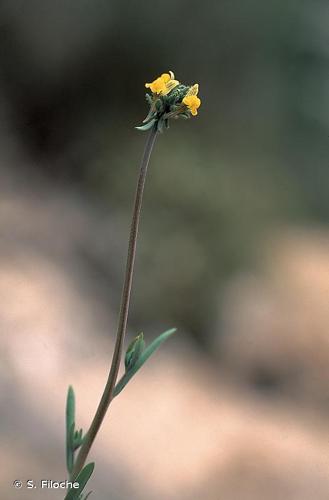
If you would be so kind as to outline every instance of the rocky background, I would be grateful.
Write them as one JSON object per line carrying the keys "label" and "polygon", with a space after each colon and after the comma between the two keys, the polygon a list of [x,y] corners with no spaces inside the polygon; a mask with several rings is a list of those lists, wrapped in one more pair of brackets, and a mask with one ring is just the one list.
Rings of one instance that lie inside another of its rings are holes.
{"label": "rocky background", "polygon": [[178,326],[178,333],[137,376],[114,403],[91,453],[97,465],[91,486],[97,500],[199,500],[326,500],[329,496],[329,387],[328,74],[328,10],[325,1],[296,3],[292,2],[193,2],[139,3],[99,0],[62,2],[7,0],[0,4],[0,298],[1,496],[4,500],[59,499],[65,496],[56,490],[14,490],[13,479],[64,479],[64,408],[67,385],[75,385],[79,426],[88,427],[106,380],[114,340],[135,179],[145,135],[134,130],[146,114],[143,84],[169,68],[185,83],[199,82],[202,107],[196,120],[175,122],[156,145],[147,182],[129,326],[129,339],[143,329],[147,341],[171,326]]}

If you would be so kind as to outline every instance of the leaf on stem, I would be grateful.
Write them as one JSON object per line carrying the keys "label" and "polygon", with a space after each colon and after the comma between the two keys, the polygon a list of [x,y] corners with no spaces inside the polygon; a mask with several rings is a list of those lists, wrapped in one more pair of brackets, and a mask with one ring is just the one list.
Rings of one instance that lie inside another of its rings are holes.
{"label": "leaf on stem", "polygon": [[138,358],[128,371],[126,371],[117,384],[114,389],[113,393],[113,397],[115,397],[120,393],[130,380],[143,365],[147,360],[161,345],[164,342],[172,335],[176,332],[176,328],[168,330],[160,335],[148,346],[140,353]]}
{"label": "leaf on stem", "polygon": [[73,470],[74,460],[74,438],[75,416],[75,397],[73,387],[69,386],[67,397],[66,406],[66,457],[67,469],[70,474]]}
{"label": "leaf on stem", "polygon": [[67,397],[66,410],[66,457],[67,469],[70,475],[71,474],[74,466],[74,452],[82,445],[84,437],[82,429],[78,430],[75,430],[75,397],[73,387],[69,386]]}
{"label": "leaf on stem", "polygon": [[[81,470],[74,482],[78,483],[79,487],[75,489],[71,488],[66,495],[64,500],[79,500],[82,492],[91,476],[93,472],[95,464],[93,463],[89,463]],[[88,498],[91,492],[90,491],[85,498]]]}
{"label": "leaf on stem", "polygon": [[82,445],[84,438],[82,429],[78,430],[80,431],[76,430],[74,431],[73,440],[73,451],[75,451]]}
{"label": "leaf on stem", "polygon": [[142,131],[146,131],[152,128],[153,124],[154,125],[156,121],[156,119],[152,119],[152,120],[145,124],[146,125],[134,127],[138,130]]}

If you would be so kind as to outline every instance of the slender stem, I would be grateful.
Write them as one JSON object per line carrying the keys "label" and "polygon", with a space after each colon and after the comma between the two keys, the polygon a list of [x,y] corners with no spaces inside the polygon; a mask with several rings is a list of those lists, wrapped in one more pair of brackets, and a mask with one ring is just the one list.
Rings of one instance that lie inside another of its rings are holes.
{"label": "slender stem", "polygon": [[95,415],[90,427],[86,435],[76,460],[72,474],[73,480],[77,476],[83,467],[89,452],[107,411],[109,405],[113,397],[113,392],[116,382],[120,365],[124,340],[126,331],[131,292],[139,224],[145,182],[149,161],[156,138],[157,134],[157,130],[154,126],[150,132],[145,147],[140,166],[140,171],[136,191],[131,224],[125,275],[120,308],[117,333],[114,351],[110,370],[107,382]]}

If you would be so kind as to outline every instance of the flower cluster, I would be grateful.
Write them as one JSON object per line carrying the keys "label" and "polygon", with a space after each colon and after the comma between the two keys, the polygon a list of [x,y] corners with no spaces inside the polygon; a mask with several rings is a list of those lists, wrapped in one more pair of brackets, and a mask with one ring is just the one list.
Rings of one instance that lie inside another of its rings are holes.
{"label": "flower cluster", "polygon": [[199,86],[196,84],[189,86],[184,85],[179,82],[172,71],[168,73],[164,73],[160,76],[150,83],[146,83],[145,87],[151,91],[151,94],[146,94],[147,101],[150,106],[149,112],[143,123],[144,125],[135,128],[142,130],[148,130],[155,126],[161,133],[164,128],[169,128],[169,120],[172,118],[177,118],[181,117],[186,119],[198,114],[198,109],[201,105],[201,101],[198,95]]}

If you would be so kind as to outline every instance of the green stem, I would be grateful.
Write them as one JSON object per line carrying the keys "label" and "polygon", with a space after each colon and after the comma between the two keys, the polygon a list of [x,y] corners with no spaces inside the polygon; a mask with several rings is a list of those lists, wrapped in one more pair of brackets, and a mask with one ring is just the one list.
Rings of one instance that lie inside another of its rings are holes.
{"label": "green stem", "polygon": [[110,370],[107,382],[95,415],[90,427],[85,437],[74,466],[72,474],[72,479],[76,478],[83,467],[95,438],[102,423],[110,403],[113,398],[113,393],[117,378],[121,361],[123,345],[126,331],[131,292],[139,224],[142,204],[144,187],[149,161],[156,138],[157,134],[157,130],[154,126],[150,132],[145,147],[140,166],[140,171],[136,191],[132,217],[125,274],[118,323],[117,333],[114,351]]}

